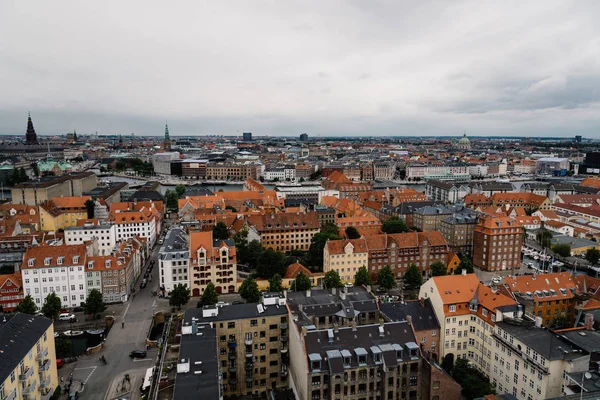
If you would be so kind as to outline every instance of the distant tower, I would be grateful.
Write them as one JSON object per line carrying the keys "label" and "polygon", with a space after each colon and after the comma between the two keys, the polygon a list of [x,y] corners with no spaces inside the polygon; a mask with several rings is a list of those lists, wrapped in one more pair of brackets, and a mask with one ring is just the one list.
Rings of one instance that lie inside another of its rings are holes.
{"label": "distant tower", "polygon": [[300,141],[308,141],[308,134],[304,133],[303,132],[300,136]]}
{"label": "distant tower", "polygon": [[121,133],[119,136],[119,147],[122,148],[123,146],[123,141]]}
{"label": "distant tower", "polygon": [[31,118],[30,113],[28,113],[28,119],[26,135],[26,144],[29,145],[33,145],[38,144],[37,137]]}
{"label": "distant tower", "polygon": [[164,150],[167,151],[171,151],[171,141],[169,135],[169,131],[168,126],[169,125],[165,124],[165,129],[164,146]]}
{"label": "distant tower", "polygon": [[74,134],[73,138],[74,142],[77,142],[78,139],[77,138],[76,130],[74,128]]}
{"label": "distant tower", "polygon": [[250,132],[243,132],[243,141],[252,141],[252,133]]}

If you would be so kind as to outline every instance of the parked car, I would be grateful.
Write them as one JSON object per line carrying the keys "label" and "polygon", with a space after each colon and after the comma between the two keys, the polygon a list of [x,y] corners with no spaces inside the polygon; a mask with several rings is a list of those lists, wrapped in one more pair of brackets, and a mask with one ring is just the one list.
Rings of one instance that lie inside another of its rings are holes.
{"label": "parked car", "polygon": [[244,302],[240,301],[234,301],[233,300],[232,305],[235,305],[244,304]]}
{"label": "parked car", "polygon": [[129,353],[129,355],[132,359],[139,358],[145,358],[147,354],[146,351],[142,350],[134,350]]}
{"label": "parked car", "polygon": [[56,359],[57,368],[62,368],[60,367],[64,366],[65,362],[63,359]]}
{"label": "parked car", "polygon": [[59,321],[74,322],[78,321],[77,320],[75,315],[74,314],[66,313],[61,313],[59,316]]}

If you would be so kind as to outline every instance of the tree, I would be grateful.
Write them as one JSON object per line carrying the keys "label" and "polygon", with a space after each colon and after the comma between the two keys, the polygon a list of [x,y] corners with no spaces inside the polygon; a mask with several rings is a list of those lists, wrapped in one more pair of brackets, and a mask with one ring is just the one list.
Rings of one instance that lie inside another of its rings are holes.
{"label": "tree", "polygon": [[209,282],[206,287],[201,297],[199,304],[204,305],[202,306],[209,305],[213,305],[217,303],[218,301],[218,294],[216,290],[215,285],[211,282]]}
{"label": "tree", "polygon": [[453,353],[449,353],[444,356],[441,367],[448,373],[451,373],[454,363],[454,355]]}
{"label": "tree", "polygon": [[360,267],[355,275],[354,280],[354,285],[357,286],[363,286],[370,285],[372,284],[371,277],[368,271],[366,266],[361,266],[363,267]]}
{"label": "tree", "polygon": [[271,279],[269,279],[269,292],[281,292],[282,290],[282,276],[277,273],[273,275]]}
{"label": "tree", "polygon": [[447,268],[444,264],[444,263],[440,261],[435,261],[437,262],[432,263],[430,267],[431,275],[434,276],[442,276],[447,275]]}
{"label": "tree", "polygon": [[213,239],[216,240],[225,240],[229,238],[229,231],[227,227],[224,222],[218,222],[213,228]]}
{"label": "tree", "polygon": [[559,255],[563,257],[569,257],[571,254],[571,249],[570,245],[565,243],[566,244],[557,244],[553,246],[552,245],[552,250]]}
{"label": "tree", "polygon": [[595,248],[591,248],[586,251],[586,260],[590,262],[593,266],[599,262],[600,258],[600,251]]}
{"label": "tree", "polygon": [[311,266],[315,266],[320,270],[323,265],[323,252],[325,245],[328,240],[337,240],[342,239],[338,236],[330,233],[324,233],[320,232],[315,234],[311,240],[311,244],[308,251],[308,261]]}
{"label": "tree", "polygon": [[394,216],[385,221],[382,226],[381,230],[385,233],[398,233],[407,232],[407,228],[405,222],[400,217]]}
{"label": "tree", "polygon": [[557,316],[552,322],[550,326],[551,329],[553,329],[557,330],[571,328],[572,326],[567,316]]}
{"label": "tree", "polygon": [[85,314],[90,315],[95,315],[104,311],[106,307],[103,301],[103,297],[101,292],[96,289],[92,289],[88,295],[84,304],[84,310]]}
{"label": "tree", "polygon": [[92,199],[88,199],[84,204],[86,208],[87,212],[87,218],[90,219],[94,218],[94,215],[95,203]]}
{"label": "tree", "polygon": [[258,284],[254,279],[250,277],[243,281],[239,289],[239,294],[246,302],[251,303],[256,303],[260,302],[261,297],[261,293],[258,288]]}
{"label": "tree", "polygon": [[34,162],[30,164],[31,167],[35,176],[38,177],[40,174],[39,168],[36,162]]}
{"label": "tree", "polygon": [[53,292],[47,296],[45,300],[42,308],[42,312],[45,316],[54,320],[57,320],[59,315],[62,308],[61,305],[61,301],[59,297]]}
{"label": "tree", "polygon": [[337,225],[331,222],[327,222],[321,226],[320,232],[323,233],[330,234],[335,236],[339,236],[339,229]]}
{"label": "tree", "polygon": [[469,362],[467,359],[457,358],[451,373],[452,377],[462,386],[462,394],[464,398],[470,399],[479,398],[489,394],[495,394],[494,389],[487,378],[480,373],[473,367],[469,366]]}
{"label": "tree", "polygon": [[248,244],[247,255],[247,260],[246,262],[255,268],[259,265],[258,263],[261,259],[261,257],[265,251],[264,247],[260,243],[258,240],[253,240]]}
{"label": "tree", "polygon": [[191,295],[190,289],[186,285],[180,284],[176,284],[170,294],[169,304],[173,307],[177,307],[180,311],[183,306],[189,302]]}
{"label": "tree", "polygon": [[323,281],[325,288],[339,288],[343,287],[343,285],[339,275],[337,271],[335,270],[329,270],[325,275]]}
{"label": "tree", "polygon": [[165,197],[168,209],[177,209],[178,207],[178,197],[176,192],[172,190],[167,190],[165,193]]}
{"label": "tree", "polygon": [[175,192],[176,192],[179,198],[187,191],[186,186],[182,184],[177,184],[175,188]]}
{"label": "tree", "polygon": [[297,276],[294,282],[294,287],[295,291],[301,291],[308,290],[311,288],[312,284],[310,278],[306,275],[304,273],[300,272]]}
{"label": "tree", "polygon": [[422,276],[420,271],[418,267],[412,262],[404,275],[404,281],[403,279],[404,284],[411,288],[417,288],[421,286],[423,282]]}
{"label": "tree", "polygon": [[286,259],[284,254],[269,248],[263,251],[259,256],[257,260],[257,265],[256,272],[259,277],[267,279],[270,279],[273,275],[278,274],[281,276],[284,276],[286,271]]}
{"label": "tree", "polygon": [[389,265],[387,265],[377,273],[376,279],[379,286],[381,288],[388,290],[396,286],[397,285],[396,280],[394,274]]}
{"label": "tree", "polygon": [[353,226],[348,226],[345,231],[345,234],[348,239],[357,239],[361,237],[361,236],[358,230]]}
{"label": "tree", "polygon": [[15,312],[18,312],[26,314],[34,315],[37,311],[37,307],[31,296],[32,295],[26,295],[23,300],[19,303],[15,309]]}
{"label": "tree", "polygon": [[458,268],[455,269],[454,273],[458,275],[462,274],[462,270],[466,270],[466,273],[473,273],[474,271],[473,263],[472,262],[468,257],[464,256],[460,258],[460,262]]}
{"label": "tree", "polygon": [[543,227],[537,235],[537,240],[543,248],[547,248],[550,247],[552,238],[553,237],[552,233],[548,230],[544,228]]}

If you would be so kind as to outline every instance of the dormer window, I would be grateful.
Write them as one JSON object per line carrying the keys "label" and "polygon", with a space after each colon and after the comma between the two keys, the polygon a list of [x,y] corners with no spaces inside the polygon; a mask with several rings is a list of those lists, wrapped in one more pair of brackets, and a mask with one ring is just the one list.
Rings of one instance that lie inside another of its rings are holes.
{"label": "dormer window", "polygon": [[88,263],[88,267],[89,269],[93,269],[94,267],[94,261],[89,261]]}
{"label": "dormer window", "polygon": [[221,252],[222,257],[227,257],[227,252],[226,250],[222,250],[222,254]]}
{"label": "dormer window", "polygon": [[59,256],[57,260],[57,264],[60,265],[62,265],[64,260],[64,256]]}
{"label": "dormer window", "polygon": [[51,257],[46,257],[44,260],[44,264],[45,266],[49,266],[51,261]]}
{"label": "dormer window", "polygon": [[365,355],[361,355],[358,357],[358,361],[359,365],[366,365],[367,363],[367,356]]}
{"label": "dormer window", "polygon": [[106,260],[105,262],[105,266],[106,268],[110,268],[111,266],[111,260]]}
{"label": "dormer window", "polygon": [[470,311],[475,312],[477,312],[478,306],[477,304],[473,303],[471,303],[469,307]]}
{"label": "dormer window", "polygon": [[402,350],[396,350],[396,359],[398,360],[402,360],[403,352]]}
{"label": "dormer window", "polygon": [[30,258],[28,261],[28,265],[29,267],[33,267],[35,264],[35,258]]}
{"label": "dormer window", "polygon": [[345,357],[344,356],[343,361],[344,366],[350,367],[351,365],[351,357]]}
{"label": "dormer window", "polygon": [[456,312],[456,305],[449,305],[449,312]]}
{"label": "dormer window", "polygon": [[79,256],[77,255],[73,257],[73,264],[77,264],[79,261]]}

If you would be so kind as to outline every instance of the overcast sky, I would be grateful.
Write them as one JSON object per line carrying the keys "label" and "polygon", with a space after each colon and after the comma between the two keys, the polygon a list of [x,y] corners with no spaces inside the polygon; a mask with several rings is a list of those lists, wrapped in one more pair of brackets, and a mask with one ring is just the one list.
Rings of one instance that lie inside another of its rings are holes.
{"label": "overcast sky", "polygon": [[27,111],[31,111],[38,135],[65,133],[75,128],[80,133],[131,133],[162,136],[166,119],[172,135],[236,134],[251,130],[255,135],[297,135],[306,131],[310,136],[393,135],[492,135],[573,136],[600,137],[600,1],[371,1],[145,1],[93,1],[1,0],[0,5],[0,134],[25,133]]}

